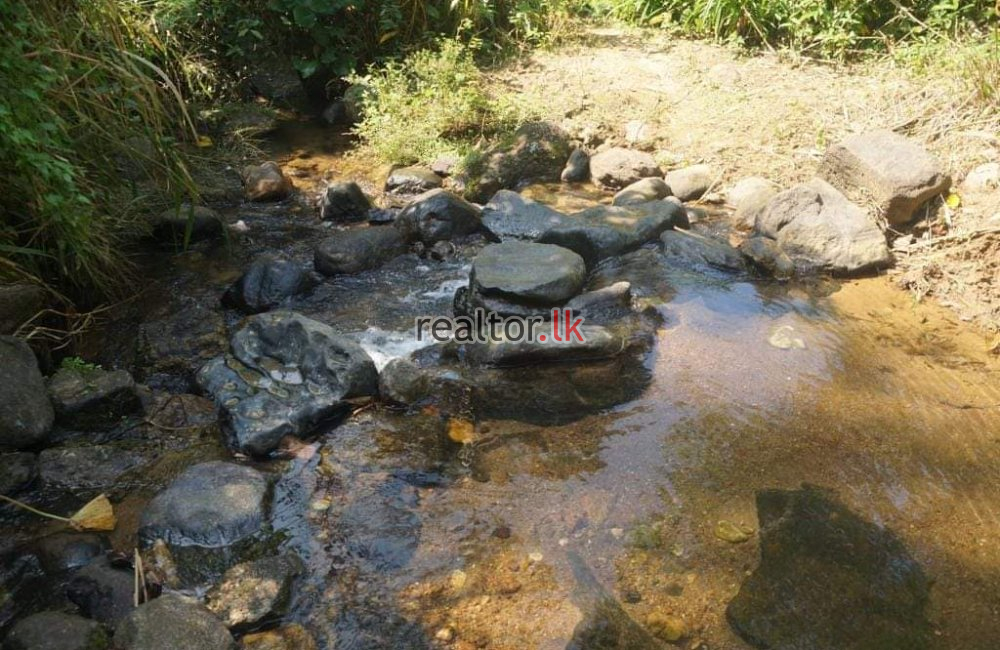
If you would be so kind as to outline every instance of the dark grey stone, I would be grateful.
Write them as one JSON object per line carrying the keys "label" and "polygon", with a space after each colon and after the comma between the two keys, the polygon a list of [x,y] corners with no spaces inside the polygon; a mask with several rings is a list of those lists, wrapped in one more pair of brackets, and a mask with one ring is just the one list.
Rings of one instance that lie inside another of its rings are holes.
{"label": "dark grey stone", "polygon": [[118,424],[121,417],[138,411],[140,404],[137,396],[135,383],[130,373],[124,370],[107,371],[99,368],[91,369],[61,368],[48,380],[48,392],[59,422],[78,429],[95,429],[104,430]]}
{"label": "dark grey stone", "polygon": [[483,172],[479,180],[475,200],[484,201],[501,189],[515,189],[524,183],[536,181],[557,181],[570,153],[568,136],[559,126],[546,122],[529,122],[518,128],[514,135],[512,144],[499,148],[488,155]]}
{"label": "dark grey stone", "polygon": [[183,244],[185,240],[192,242],[222,237],[224,233],[224,223],[219,213],[209,207],[200,205],[194,206],[185,203],[161,212],[152,222],[152,234],[158,241],[175,244]]}
{"label": "dark grey stone", "polygon": [[668,262],[675,264],[699,266],[709,266],[728,271],[739,271],[743,269],[743,259],[738,250],[725,242],[718,239],[691,231],[672,230],[662,233],[660,239],[663,246],[663,252]]}
{"label": "dark grey stone", "polygon": [[419,241],[428,244],[473,234],[482,230],[481,212],[480,208],[451,193],[441,189],[435,189],[420,195],[413,199],[399,214],[394,224],[408,241]]}
{"label": "dark grey stone", "polygon": [[583,258],[570,250],[552,245],[517,242],[507,242],[486,246],[474,260],[470,276],[470,290],[485,296],[495,296],[518,302],[542,306],[560,305],[575,295],[583,288],[586,277],[586,268]]}
{"label": "dark grey stone", "polygon": [[44,570],[50,574],[56,574],[86,566],[100,556],[107,548],[105,541],[98,535],[91,533],[64,532],[55,534],[45,537],[38,541],[35,550]]}
{"label": "dark grey stone", "polygon": [[66,585],[66,594],[69,600],[79,607],[82,615],[112,627],[129,614],[134,605],[134,575],[132,571],[114,568],[106,557],[98,557],[77,572]]}
{"label": "dark grey stone", "polygon": [[114,650],[235,650],[236,643],[222,622],[215,617],[202,605],[196,601],[176,594],[168,593],[139,607],[117,626],[114,637]]}
{"label": "dark grey stone", "polygon": [[307,290],[312,284],[310,277],[302,267],[294,262],[269,255],[262,255],[254,260],[243,275],[227,290],[222,299],[223,304],[249,314],[264,312],[279,306],[288,299]]}
{"label": "dark grey stone", "polygon": [[314,268],[325,275],[351,274],[378,267],[394,258],[407,252],[408,247],[402,234],[397,228],[386,226],[376,226],[367,228],[358,228],[336,232],[318,244],[314,252]]}
{"label": "dark grey stone", "polygon": [[258,532],[264,524],[268,482],[261,473],[249,467],[218,461],[197,464],[181,474],[164,490],[151,500],[142,516],[139,532],[140,539],[147,545],[160,538],[172,546],[194,546],[217,547],[228,546]]}
{"label": "dark grey stone", "polygon": [[523,197],[518,193],[508,190],[499,190],[482,209],[482,224],[499,240],[517,239],[534,240],[541,236],[548,229],[566,223],[567,219],[566,215],[535,201]]}
{"label": "dark grey stone", "polygon": [[575,148],[571,153],[562,172],[560,178],[562,182],[571,183],[579,183],[587,181],[590,176],[590,155],[585,149],[579,148]]}
{"label": "dark grey stone", "polygon": [[37,445],[46,441],[54,420],[54,410],[49,400],[45,385],[34,354],[27,344],[13,337],[0,336],[0,450],[17,450]]}
{"label": "dark grey stone", "polygon": [[326,220],[343,221],[361,221],[367,219],[368,212],[372,207],[371,202],[356,182],[332,182],[325,190],[321,196],[320,203],[321,218]]}
{"label": "dark grey stone", "polygon": [[141,453],[109,445],[95,445],[91,446],[50,448],[43,450],[39,456],[39,475],[44,484],[49,487],[71,490],[88,489],[109,489],[115,487],[116,482],[121,475],[140,466],[146,461],[146,457]]}
{"label": "dark grey stone", "polygon": [[97,622],[74,615],[55,611],[47,611],[32,615],[16,623],[6,638],[3,646],[4,650],[104,650],[110,645],[107,635]]}
{"label": "dark grey stone", "polygon": [[45,307],[47,296],[45,289],[38,285],[19,283],[21,284],[0,285],[0,335],[10,335],[36,315]]}
{"label": "dark grey stone", "polygon": [[34,454],[25,452],[0,454],[0,494],[11,496],[30,485],[37,475],[37,460]]}

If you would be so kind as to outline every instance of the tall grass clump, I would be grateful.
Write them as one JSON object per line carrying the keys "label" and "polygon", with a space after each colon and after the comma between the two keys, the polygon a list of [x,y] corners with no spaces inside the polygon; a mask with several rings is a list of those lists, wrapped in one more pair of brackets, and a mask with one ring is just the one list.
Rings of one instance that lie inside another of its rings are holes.
{"label": "tall grass clump", "polygon": [[178,147],[178,140],[194,136],[181,94],[165,70],[170,68],[171,54],[145,22],[141,9],[135,4],[104,0],[78,0],[58,3],[0,0],[0,18],[5,26],[5,37],[0,45],[0,187],[0,279],[29,278],[56,286],[84,299],[106,296],[122,288],[130,265],[123,245],[142,226],[138,217],[146,194],[181,196],[194,190]]}
{"label": "tall grass clump", "polygon": [[512,130],[523,118],[517,106],[492,99],[486,91],[483,74],[476,64],[471,49],[457,40],[442,40],[438,48],[420,50],[400,60],[372,68],[367,75],[352,75],[347,80],[362,87],[362,119],[354,129],[367,148],[380,160],[396,163],[428,162],[441,153],[465,153],[478,142],[484,142],[503,130]]}

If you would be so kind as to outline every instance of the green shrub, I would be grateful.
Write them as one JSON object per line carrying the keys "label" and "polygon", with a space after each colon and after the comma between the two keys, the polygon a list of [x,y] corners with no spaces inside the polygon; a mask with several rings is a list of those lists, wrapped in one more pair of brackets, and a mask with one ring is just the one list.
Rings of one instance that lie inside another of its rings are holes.
{"label": "green shrub", "polygon": [[474,142],[488,139],[501,130],[515,128],[522,117],[515,106],[494,101],[486,93],[482,73],[476,65],[469,48],[454,40],[444,40],[438,50],[420,50],[400,61],[390,62],[372,69],[366,76],[353,75],[348,80],[365,88],[362,97],[363,120],[354,129],[365,145],[381,160],[396,163],[410,163],[430,160],[440,153],[467,152]]}
{"label": "green shrub", "polygon": [[73,289],[79,294],[110,292],[122,285],[128,264],[123,248],[140,195],[140,187],[179,194],[190,190],[190,181],[176,147],[177,138],[193,132],[178,91],[150,55],[166,58],[164,49],[138,17],[113,0],[82,0],[64,3],[25,3],[0,0],[0,17],[6,29],[0,48],[0,84],[5,90],[0,97],[0,276],[29,276]]}

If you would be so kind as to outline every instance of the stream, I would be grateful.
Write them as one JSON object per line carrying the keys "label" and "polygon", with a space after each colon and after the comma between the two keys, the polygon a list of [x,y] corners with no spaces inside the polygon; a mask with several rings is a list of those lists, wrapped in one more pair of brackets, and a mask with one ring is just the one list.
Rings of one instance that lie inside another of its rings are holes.
{"label": "stream", "polygon": [[[883,278],[780,283],[734,274],[667,265],[659,276],[637,283],[637,296],[662,319],[654,349],[641,360],[642,390],[630,391],[632,377],[620,377],[628,402],[580,413],[569,422],[519,417],[516,404],[504,418],[426,409],[408,412],[375,402],[267,461],[250,461],[275,480],[270,520],[280,547],[298,554],[307,565],[286,618],[309,629],[322,650],[457,648],[584,650],[661,647],[746,649],[777,637],[784,648],[900,648],[878,638],[913,638],[911,648],[996,649],[1000,635],[1000,368],[976,332],[934,305],[918,304]],[[298,198],[271,205],[242,205],[224,216],[245,222],[248,231],[180,253],[155,253],[142,260],[143,291],[82,342],[81,355],[111,368],[126,367],[155,391],[193,393],[182,367],[216,355],[241,315],[219,305],[219,297],[255,255],[274,251],[309,267],[314,244],[330,232],[308,201],[327,178],[356,177],[372,195],[385,172],[360,166],[344,138],[308,122],[284,124],[265,146],[303,191]],[[286,307],[352,335],[381,367],[418,349],[412,323],[418,315],[450,315],[455,290],[467,282],[471,262],[484,242],[470,241],[442,262],[406,254],[375,270],[327,279]],[[192,462],[231,456],[216,435],[190,440],[162,434],[153,443],[119,431],[106,440],[125,449],[156,450],[153,465],[109,489],[121,516],[111,547],[130,554],[141,508],[173,476]],[[52,529],[22,514],[5,512],[0,623],[54,601],[54,588],[20,557],[25,543]],[[530,186],[522,193],[566,212],[610,199],[591,187]],[[851,552],[825,552],[825,533],[795,521],[799,509],[848,528],[832,532]],[[454,443],[445,432],[453,414],[475,422],[472,439]],[[764,537],[761,513],[788,495],[793,501]],[[58,509],[87,494],[47,491],[36,501]],[[800,607],[819,614],[806,625],[780,612]],[[711,215],[702,227],[725,233],[725,214]],[[759,570],[762,552],[792,563]],[[844,611],[837,598],[857,603]]]}

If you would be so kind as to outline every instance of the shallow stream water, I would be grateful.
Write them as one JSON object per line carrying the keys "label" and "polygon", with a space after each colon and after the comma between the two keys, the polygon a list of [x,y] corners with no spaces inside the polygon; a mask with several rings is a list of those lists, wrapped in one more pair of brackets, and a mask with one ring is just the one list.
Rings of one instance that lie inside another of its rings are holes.
{"label": "shallow stream water", "polygon": [[[520,421],[476,419],[473,441],[459,445],[446,437],[446,415],[432,410],[406,414],[373,404],[294,450],[290,459],[261,464],[275,475],[274,526],[309,566],[296,594],[291,619],[306,625],[324,649],[457,647],[490,649],[650,647],[645,641],[581,642],[581,630],[594,623],[652,628],[658,614],[679,617],[685,630],[677,648],[749,649],[726,619],[727,606],[759,563],[761,548],[755,499],[761,489],[798,489],[804,483],[831,490],[849,511],[898,539],[929,579],[926,648],[1000,648],[1000,364],[986,352],[985,339],[932,305],[919,304],[881,278],[802,285],[774,283],[711,272],[671,269],[661,278],[666,289],[648,300],[665,320],[646,364],[652,381],[637,400],[559,426],[538,426]],[[147,260],[153,280],[128,317],[112,323],[93,349],[107,364],[134,364],[135,325],[197,305],[189,331],[232,324],[238,319],[218,306],[218,296],[254,253],[274,250],[306,263],[313,244],[328,231],[306,203],[240,209],[228,218],[245,220],[250,232],[228,244]],[[466,280],[475,244],[442,263],[404,256],[378,270],[327,281],[289,307],[356,336],[380,364],[413,351],[412,322],[417,315],[449,314],[454,290]],[[311,126],[280,130],[271,152],[287,167],[302,169],[301,187],[327,175],[350,176],[359,173],[342,154],[343,141]],[[590,189],[555,201],[552,187],[535,187],[526,193],[562,209],[596,200]],[[168,368],[144,376],[150,384],[170,387],[178,381]],[[812,587],[818,599],[830,586],[818,578]],[[135,496],[126,507],[138,511],[146,496]],[[738,542],[719,532],[739,529]]]}

